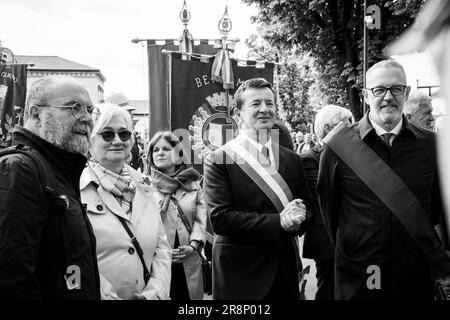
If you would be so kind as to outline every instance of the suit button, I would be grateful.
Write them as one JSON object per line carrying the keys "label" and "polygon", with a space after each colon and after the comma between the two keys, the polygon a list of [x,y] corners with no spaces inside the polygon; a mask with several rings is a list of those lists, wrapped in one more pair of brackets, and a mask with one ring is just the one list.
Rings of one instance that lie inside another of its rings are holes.
{"label": "suit button", "polygon": [[97,210],[102,211],[103,210],[103,206],[99,204],[99,205],[96,206]]}
{"label": "suit button", "polygon": [[136,250],[132,247],[131,246],[128,250],[128,253],[131,255],[133,255],[135,251]]}

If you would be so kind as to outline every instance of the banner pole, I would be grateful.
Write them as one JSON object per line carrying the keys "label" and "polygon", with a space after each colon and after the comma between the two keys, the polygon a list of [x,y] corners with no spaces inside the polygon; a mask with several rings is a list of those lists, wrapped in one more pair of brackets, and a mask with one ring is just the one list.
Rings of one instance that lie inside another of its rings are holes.
{"label": "banner pole", "polygon": [[231,114],[230,103],[229,99],[229,95],[230,89],[225,89],[225,94],[226,104],[227,112],[227,116],[230,116]]}
{"label": "banner pole", "polygon": [[169,127],[169,131],[172,131],[172,125],[171,98],[171,92],[172,72],[172,54],[170,53],[169,52],[167,61],[168,65],[168,75],[166,84],[167,92],[167,100]]}

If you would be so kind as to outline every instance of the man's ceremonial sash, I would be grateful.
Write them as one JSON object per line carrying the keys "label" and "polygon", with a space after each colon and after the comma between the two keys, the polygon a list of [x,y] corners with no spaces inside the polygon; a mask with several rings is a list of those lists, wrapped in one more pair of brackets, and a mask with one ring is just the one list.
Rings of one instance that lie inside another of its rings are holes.
{"label": "man's ceremonial sash", "polygon": [[[289,187],[281,175],[271,165],[268,159],[263,156],[261,152],[254,147],[244,139],[238,137],[225,144],[222,148],[227,155],[235,162],[232,163],[238,165],[267,196],[274,205],[280,214],[287,204],[293,200],[293,195]],[[303,268],[299,252],[297,238],[291,233],[290,238],[293,244],[296,262],[299,272],[299,282],[301,279],[301,272]]]}
{"label": "man's ceremonial sash", "polygon": [[433,231],[434,229],[420,202],[399,176],[369,147],[356,135],[352,129],[343,123],[341,123],[331,132],[325,137],[324,141],[341,160],[368,186],[399,220],[412,237],[423,254],[427,256],[433,252],[440,244]]}
{"label": "man's ceremonial sash", "polygon": [[229,157],[234,160],[234,163],[238,165],[267,196],[271,201],[280,213],[288,203],[293,200],[293,196],[289,187],[281,175],[272,167],[267,159],[255,148],[249,144],[242,138],[236,138],[223,146],[222,148]]}

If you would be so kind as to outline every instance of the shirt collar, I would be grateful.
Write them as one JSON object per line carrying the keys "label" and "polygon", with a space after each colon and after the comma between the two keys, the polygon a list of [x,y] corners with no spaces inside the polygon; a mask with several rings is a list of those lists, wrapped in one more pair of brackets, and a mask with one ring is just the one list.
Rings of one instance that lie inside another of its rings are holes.
{"label": "shirt collar", "polygon": [[263,145],[253,139],[252,139],[244,134],[240,134],[240,136],[248,141],[249,141],[249,143],[260,151],[261,151],[263,146],[265,146],[270,150],[268,151],[272,151],[272,140],[270,136],[269,139],[264,145]]}
{"label": "shirt collar", "polygon": [[243,133],[242,132],[239,136],[246,140],[247,141],[255,148],[260,152],[262,151],[263,146],[267,147],[269,151],[269,156],[271,163],[272,166],[276,165],[275,164],[275,159],[273,150],[272,145],[272,140],[270,136],[269,139],[264,145],[263,145],[251,138],[247,136]]}
{"label": "shirt collar", "polygon": [[[365,139],[365,138],[371,131],[375,131],[377,135],[378,133],[375,128],[376,124],[372,121],[370,121],[369,116],[370,111],[367,111],[365,115],[361,119],[358,124],[359,124],[359,130],[361,139]],[[395,134],[394,130],[399,126],[400,129],[398,130],[397,135],[403,131],[410,132],[414,137],[418,139],[422,136],[418,129],[413,126],[409,123],[404,115],[402,115],[402,121],[390,132]],[[386,133],[385,129],[383,133]]]}
{"label": "shirt collar", "polygon": [[383,134],[390,133],[394,134],[397,136],[399,133],[402,127],[403,122],[403,118],[401,118],[401,119],[397,125],[389,132],[377,124],[376,123],[372,118],[369,111],[369,119],[371,123],[377,134],[377,135],[382,136]]}

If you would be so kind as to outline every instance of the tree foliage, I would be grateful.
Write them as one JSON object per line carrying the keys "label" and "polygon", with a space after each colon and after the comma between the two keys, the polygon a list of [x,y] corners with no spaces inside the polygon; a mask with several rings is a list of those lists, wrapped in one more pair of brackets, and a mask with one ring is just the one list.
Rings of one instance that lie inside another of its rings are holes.
{"label": "tree foliage", "polygon": [[[363,34],[364,0],[241,0],[245,3],[257,5],[259,13],[251,19],[260,25],[260,35],[270,43],[284,50],[295,47],[300,51],[309,52],[314,59],[318,73],[317,80],[327,84],[324,94],[328,103],[332,102],[350,108],[356,119],[362,118],[362,102],[361,98],[363,61]],[[385,58],[383,48],[389,43],[397,38],[405,28],[412,23],[424,0],[369,0],[367,5],[377,5],[381,10],[381,29],[368,30],[368,55],[367,63],[369,67],[374,63]]]}

